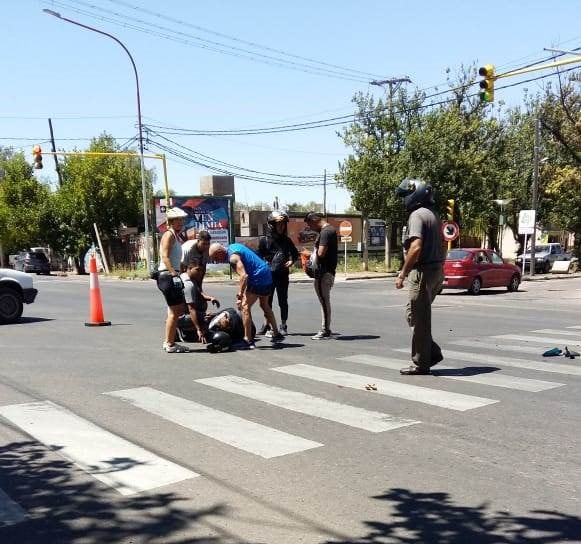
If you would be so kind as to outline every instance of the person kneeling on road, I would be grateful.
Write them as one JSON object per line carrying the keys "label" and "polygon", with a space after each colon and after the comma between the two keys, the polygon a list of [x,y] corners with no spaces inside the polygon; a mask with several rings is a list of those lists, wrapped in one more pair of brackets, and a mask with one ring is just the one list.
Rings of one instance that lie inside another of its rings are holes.
{"label": "person kneeling on road", "polygon": [[227,248],[218,243],[214,243],[210,247],[209,254],[212,261],[223,262],[227,260],[237,273],[240,279],[238,292],[236,297],[237,301],[237,306],[241,309],[244,328],[244,349],[255,349],[254,338],[252,331],[253,325],[251,311],[252,305],[258,300],[266,321],[274,332],[271,339],[271,343],[278,343],[284,340],[283,336],[278,330],[276,319],[268,300],[272,290],[272,275],[269,265],[250,249],[241,244],[230,244]]}

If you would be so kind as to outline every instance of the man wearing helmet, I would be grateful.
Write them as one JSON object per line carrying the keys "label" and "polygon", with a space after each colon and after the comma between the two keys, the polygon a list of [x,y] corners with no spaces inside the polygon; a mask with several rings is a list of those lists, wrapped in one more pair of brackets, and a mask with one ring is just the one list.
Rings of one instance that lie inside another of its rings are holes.
{"label": "man wearing helmet", "polygon": [[[259,242],[258,254],[269,263],[272,272],[273,288],[269,298],[269,303],[272,308],[275,291],[277,296],[281,317],[281,323],[279,327],[280,334],[287,335],[289,273],[290,268],[299,257],[298,252],[294,244],[287,234],[288,215],[284,212],[274,210],[268,217],[268,231],[266,236],[261,238]],[[257,334],[266,334],[270,337],[273,333],[266,322]]]}
{"label": "man wearing helmet", "polygon": [[420,180],[406,179],[396,188],[396,195],[402,197],[407,211],[410,212],[407,229],[407,238],[404,244],[406,254],[403,266],[396,279],[396,288],[401,290],[407,277],[409,282],[409,298],[406,310],[406,318],[409,326],[413,329],[411,353],[412,363],[409,367],[400,369],[400,373],[406,375],[421,375],[430,374],[430,368],[443,359],[441,350],[437,343],[433,341],[431,330],[431,304],[442,286],[444,278],[443,267],[444,255],[441,223],[433,208],[434,201],[432,186]]}

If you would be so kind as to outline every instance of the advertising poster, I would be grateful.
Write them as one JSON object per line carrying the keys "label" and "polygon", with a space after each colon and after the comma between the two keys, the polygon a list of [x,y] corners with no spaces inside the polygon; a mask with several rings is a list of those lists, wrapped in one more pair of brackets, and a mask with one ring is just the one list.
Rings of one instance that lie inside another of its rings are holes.
{"label": "advertising poster", "polygon": [[[186,197],[182,196],[175,196],[170,198],[172,206],[179,207],[188,214],[185,223],[185,229],[188,239],[194,239],[199,230],[205,230],[209,232],[213,240],[227,246],[230,242],[230,199],[225,197],[203,196]],[[166,218],[166,207],[165,198],[156,197],[154,200],[156,229],[159,234],[164,233],[167,227]]]}
{"label": "advertising poster", "polygon": [[371,248],[376,247],[384,248],[385,244],[385,232],[386,226],[385,221],[376,219],[370,219],[369,222],[368,240],[368,244]]}

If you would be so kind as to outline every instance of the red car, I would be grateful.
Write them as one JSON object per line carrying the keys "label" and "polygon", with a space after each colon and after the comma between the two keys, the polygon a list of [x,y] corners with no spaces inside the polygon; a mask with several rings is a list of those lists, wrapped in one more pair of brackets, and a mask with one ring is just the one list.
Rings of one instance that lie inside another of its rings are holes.
{"label": "red car", "polygon": [[521,271],[517,266],[507,263],[495,252],[489,249],[471,248],[457,248],[449,251],[444,266],[445,278],[443,288],[448,289],[467,289],[470,294],[479,295],[481,288],[496,287],[505,287],[511,292],[517,291],[521,281]]}

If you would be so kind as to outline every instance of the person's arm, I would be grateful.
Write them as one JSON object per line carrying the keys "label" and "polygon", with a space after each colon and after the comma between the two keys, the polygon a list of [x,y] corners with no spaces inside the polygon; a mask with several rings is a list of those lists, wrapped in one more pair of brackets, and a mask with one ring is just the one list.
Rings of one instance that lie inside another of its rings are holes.
{"label": "person's arm", "polygon": [[205,344],[206,342],[205,334],[202,326],[198,318],[197,312],[193,304],[187,304],[190,317],[198,335],[198,337],[201,343]]}
{"label": "person's arm", "polygon": [[241,259],[238,254],[233,254],[230,259],[230,263],[234,268],[240,279],[239,284],[238,292],[236,297],[239,304],[242,300],[246,291],[247,286],[248,278],[246,271]]}
{"label": "person's arm", "polygon": [[413,238],[409,246],[404,263],[401,270],[396,279],[396,288],[400,289],[403,287],[404,281],[407,276],[411,270],[417,262],[421,253],[422,247],[422,238]]}
{"label": "person's arm", "polygon": [[169,273],[173,276],[179,275],[179,271],[176,271],[173,267],[169,256],[173,247],[176,242],[175,236],[169,230],[164,233],[161,240],[160,247],[161,259]]}
{"label": "person's arm", "polygon": [[207,301],[213,304],[218,308],[220,307],[220,303],[218,299],[209,295],[204,292],[201,292],[201,296]]}
{"label": "person's arm", "polygon": [[296,247],[290,238],[287,237],[288,242],[290,251],[291,258],[290,263],[288,266],[289,267],[299,259],[299,255],[298,251]]}
{"label": "person's arm", "polygon": [[324,258],[327,253],[328,249],[329,239],[332,234],[328,231],[322,230],[320,237],[319,246],[317,250],[317,257]]}
{"label": "person's arm", "polygon": [[259,239],[259,243],[257,253],[260,257],[266,260],[267,260],[270,255],[270,252],[268,246],[267,238],[263,236]]}

